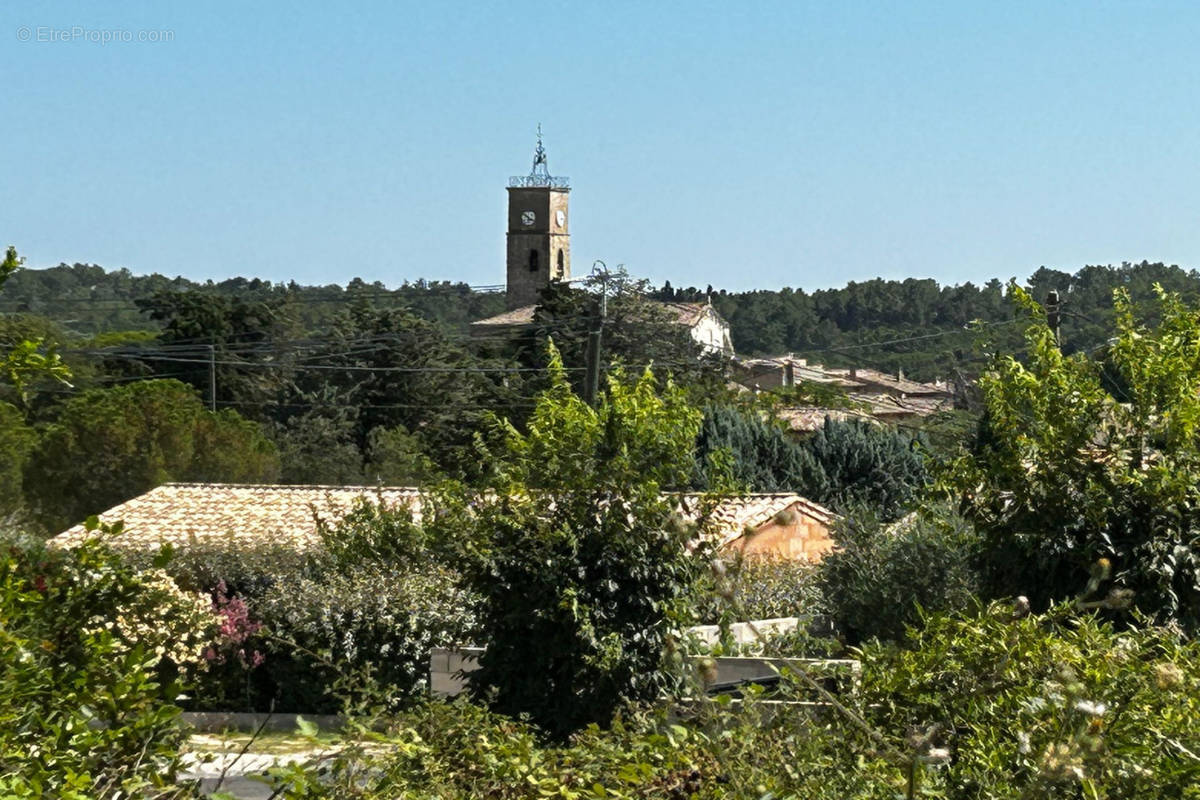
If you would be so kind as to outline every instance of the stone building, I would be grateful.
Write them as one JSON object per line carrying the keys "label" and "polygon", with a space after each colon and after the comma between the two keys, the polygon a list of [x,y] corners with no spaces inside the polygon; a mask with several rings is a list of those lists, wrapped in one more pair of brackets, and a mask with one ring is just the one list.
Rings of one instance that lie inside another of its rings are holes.
{"label": "stone building", "polygon": [[[471,324],[472,333],[481,336],[519,330],[532,324],[540,292],[554,281],[572,281],[569,223],[569,204],[570,182],[566,177],[551,175],[539,125],[538,137],[531,173],[509,178],[506,247],[506,312]],[[661,304],[672,320],[688,328],[690,335],[707,352],[734,356],[729,325],[709,303],[687,303],[669,302]]]}
{"label": "stone building", "polygon": [[506,304],[512,310],[537,303],[540,291],[552,281],[570,281],[571,275],[568,203],[570,190],[568,178],[549,175],[548,162],[539,127],[538,138],[530,175],[510,177],[508,189],[507,262]]}

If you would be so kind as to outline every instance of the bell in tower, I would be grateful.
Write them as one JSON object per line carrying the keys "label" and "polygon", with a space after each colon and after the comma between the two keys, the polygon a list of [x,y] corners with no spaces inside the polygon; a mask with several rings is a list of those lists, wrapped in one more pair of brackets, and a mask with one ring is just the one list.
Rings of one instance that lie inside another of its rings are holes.
{"label": "bell in tower", "polygon": [[540,125],[531,172],[526,176],[516,176],[509,179],[506,300],[508,308],[513,309],[536,304],[541,290],[552,281],[570,280],[570,256],[568,218],[569,179],[550,175]]}

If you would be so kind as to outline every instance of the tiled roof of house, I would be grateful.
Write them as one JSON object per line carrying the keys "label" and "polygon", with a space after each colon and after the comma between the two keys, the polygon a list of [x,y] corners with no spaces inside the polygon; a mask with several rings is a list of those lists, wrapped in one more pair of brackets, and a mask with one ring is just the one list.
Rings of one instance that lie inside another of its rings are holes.
{"label": "tiled roof of house", "polygon": [[832,409],[810,406],[779,409],[775,415],[786,424],[791,431],[808,432],[815,431],[823,426],[827,417],[833,421],[840,422],[855,419],[874,419],[863,412],[854,412],[846,410]]}
{"label": "tiled roof of house", "polygon": [[[317,542],[317,518],[339,520],[359,498],[391,505],[403,504],[418,508],[419,492],[415,488],[392,487],[255,485],[182,483],[167,483],[98,515],[105,522],[124,521],[124,531],[116,543],[133,547],[155,547],[164,542],[180,545],[218,541],[231,543],[270,540],[306,547]],[[78,525],[53,538],[55,543],[69,545],[89,535],[82,525]]]}
{"label": "tiled roof of house", "polygon": [[[419,520],[420,490],[405,487],[313,486],[167,483],[99,515],[104,522],[124,521],[124,531],[114,543],[133,548],[153,548],[166,541],[181,547],[193,542],[234,544],[268,540],[304,548],[317,543],[317,518],[335,522],[360,500],[392,506],[408,505]],[[757,528],[784,511],[795,510],[826,526],[835,514],[795,494],[748,494],[724,499],[713,513],[722,543],[738,538],[748,528]],[[54,544],[71,546],[89,535],[80,524],[54,537]],[[683,515],[694,518],[699,510],[701,494],[683,494],[679,496]]]}
{"label": "tiled roof of house", "polygon": [[669,312],[677,323],[691,327],[697,325],[711,306],[707,303],[671,302],[658,302],[665,311]]}
{"label": "tiled roof of house", "polygon": [[[713,513],[713,517],[719,529],[723,543],[736,539],[748,529],[755,529],[771,521],[782,512],[790,510],[797,511],[825,525],[829,524],[837,517],[833,512],[796,494],[784,493],[750,493],[727,498],[720,503]],[[681,495],[681,504],[685,516],[694,517],[702,495],[696,494]]]}
{"label": "tiled roof of house", "polygon": [[883,387],[889,392],[907,395],[945,395],[950,393],[948,389],[941,385],[930,383],[922,383],[910,380],[898,375],[886,373],[874,369],[864,368],[854,369],[826,369],[829,373],[846,376],[850,380]]}
{"label": "tiled roof of house", "polygon": [[536,309],[536,305],[530,305],[507,311],[501,314],[475,321],[471,325],[476,326],[515,326],[528,325],[532,323]]}
{"label": "tiled roof of house", "polygon": [[[691,303],[650,301],[666,311],[671,321],[690,327],[695,327],[711,307],[708,303]],[[489,326],[504,327],[529,325],[533,323],[536,309],[535,304],[515,309],[470,323],[474,326]]]}

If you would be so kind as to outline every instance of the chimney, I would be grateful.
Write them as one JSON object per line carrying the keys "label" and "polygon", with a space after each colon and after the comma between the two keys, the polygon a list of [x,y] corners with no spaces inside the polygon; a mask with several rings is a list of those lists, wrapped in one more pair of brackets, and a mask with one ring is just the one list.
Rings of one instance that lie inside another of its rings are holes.
{"label": "chimney", "polygon": [[795,376],[794,365],[790,357],[784,364],[784,377],[783,375],[784,386],[789,387],[793,387],[795,384]]}
{"label": "chimney", "polygon": [[897,375],[897,380],[899,381],[903,381],[904,379],[904,374],[902,368],[898,368]]}

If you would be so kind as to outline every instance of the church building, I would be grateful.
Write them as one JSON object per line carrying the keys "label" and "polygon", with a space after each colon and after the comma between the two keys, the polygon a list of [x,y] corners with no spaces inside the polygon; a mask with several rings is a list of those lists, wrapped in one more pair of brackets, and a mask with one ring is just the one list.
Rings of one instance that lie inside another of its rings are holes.
{"label": "church building", "polygon": [[[553,281],[566,282],[572,280],[569,223],[569,203],[570,183],[568,178],[551,175],[539,127],[532,168],[528,175],[510,177],[508,184],[508,202],[506,256],[506,312],[471,324],[472,332],[480,336],[531,325],[541,291]],[[675,322],[688,328],[692,336],[706,351],[732,356],[733,351],[728,324],[709,303],[672,303],[662,303]]]}

